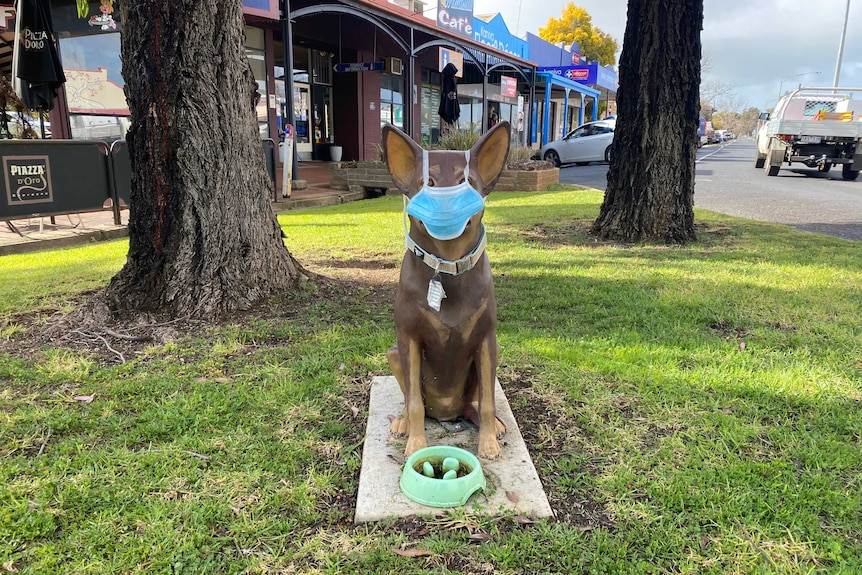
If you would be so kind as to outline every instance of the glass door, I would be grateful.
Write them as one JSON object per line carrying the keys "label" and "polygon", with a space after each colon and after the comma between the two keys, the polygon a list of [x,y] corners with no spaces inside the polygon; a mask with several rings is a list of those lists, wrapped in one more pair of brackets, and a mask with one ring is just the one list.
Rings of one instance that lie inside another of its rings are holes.
{"label": "glass door", "polygon": [[310,92],[308,84],[294,83],[293,90],[293,97],[294,113],[296,125],[295,136],[295,144],[299,160],[311,160],[312,149],[310,127]]}

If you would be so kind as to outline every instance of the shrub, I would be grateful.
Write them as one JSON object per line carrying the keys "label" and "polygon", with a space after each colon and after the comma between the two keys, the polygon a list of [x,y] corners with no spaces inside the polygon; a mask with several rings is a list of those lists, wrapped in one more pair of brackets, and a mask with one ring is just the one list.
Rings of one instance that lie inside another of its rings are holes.
{"label": "shrub", "polygon": [[447,150],[466,150],[471,148],[480,138],[480,134],[472,129],[454,129],[440,135],[438,143],[432,149]]}

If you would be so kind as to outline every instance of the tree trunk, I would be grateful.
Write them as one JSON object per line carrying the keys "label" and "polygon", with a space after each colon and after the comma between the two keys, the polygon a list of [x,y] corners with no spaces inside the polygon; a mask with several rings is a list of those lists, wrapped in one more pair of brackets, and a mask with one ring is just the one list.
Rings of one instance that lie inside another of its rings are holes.
{"label": "tree trunk", "polygon": [[598,219],[592,225],[591,232],[602,238],[631,242],[653,240],[680,243],[695,239],[693,210],[695,165],[698,127],[701,44],[700,36],[703,18],[703,0],[629,0],[626,30],[620,62],[617,126],[612,147],[607,189]]}
{"label": "tree trunk", "polygon": [[289,290],[302,271],[283,243],[281,230],[271,207],[270,183],[266,174],[255,109],[259,95],[245,52],[241,0],[137,0],[121,2],[121,51],[125,91],[131,114],[131,127],[127,135],[132,171],[129,231],[130,243],[126,265],[112,280],[105,295],[113,310],[167,311],[176,316],[213,316],[248,307],[270,294]]}

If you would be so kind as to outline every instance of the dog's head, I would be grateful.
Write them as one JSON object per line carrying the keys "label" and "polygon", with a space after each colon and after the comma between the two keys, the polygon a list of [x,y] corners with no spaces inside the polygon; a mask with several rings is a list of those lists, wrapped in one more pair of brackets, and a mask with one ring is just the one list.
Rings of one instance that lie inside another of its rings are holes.
{"label": "dog's head", "polygon": [[458,258],[475,245],[481,233],[479,224],[483,215],[484,198],[491,192],[503,169],[508,155],[511,130],[508,122],[500,122],[490,130],[468,151],[437,150],[425,151],[403,132],[391,125],[384,125],[382,143],[387,165],[394,182],[410,200],[407,211],[411,221],[411,234],[416,241],[427,248],[434,248],[440,257]]}

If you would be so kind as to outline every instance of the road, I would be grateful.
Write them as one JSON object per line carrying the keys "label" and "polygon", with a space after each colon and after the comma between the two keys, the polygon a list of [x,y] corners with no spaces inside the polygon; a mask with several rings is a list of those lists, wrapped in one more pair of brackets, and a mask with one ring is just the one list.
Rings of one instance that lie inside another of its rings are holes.
{"label": "road", "polygon": [[[825,175],[799,164],[791,167],[783,165],[777,177],[767,177],[763,170],[754,168],[754,141],[742,138],[718,145],[707,146],[699,150],[697,156],[695,195],[695,206],[724,214],[762,221],[785,224],[800,229],[862,242],[862,176],[855,182],[843,181],[840,166]],[[583,167],[562,167],[559,181],[606,190],[607,164],[592,163]]]}

